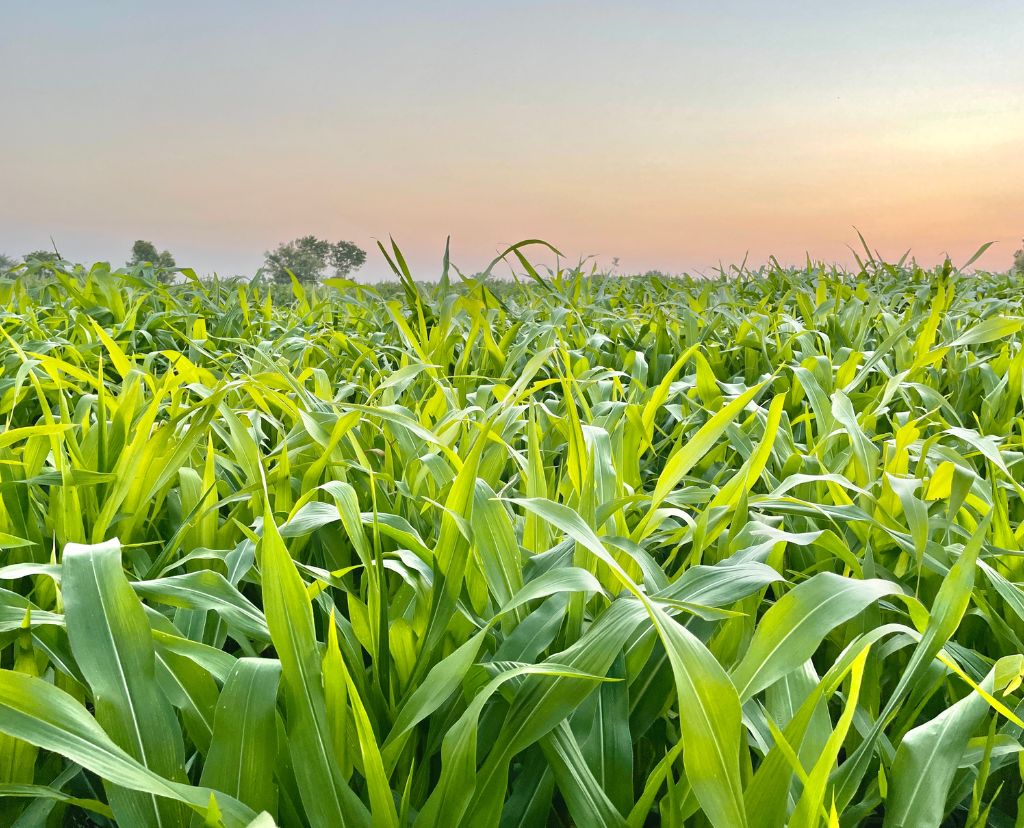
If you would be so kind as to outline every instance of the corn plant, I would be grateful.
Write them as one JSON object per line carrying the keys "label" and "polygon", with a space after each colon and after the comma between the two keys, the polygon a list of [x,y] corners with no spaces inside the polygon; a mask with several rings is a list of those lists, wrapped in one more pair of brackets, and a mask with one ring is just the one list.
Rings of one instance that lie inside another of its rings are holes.
{"label": "corn plant", "polygon": [[[336,278],[316,287],[215,281],[163,284],[150,269],[33,262],[0,285],[0,824],[163,826],[614,826],[1023,825],[1024,641],[1024,294],[1020,277],[884,262],[869,253],[851,273],[827,266],[739,268],[710,279],[623,277],[533,267],[524,241],[472,279],[444,264],[438,283],[415,282],[398,247],[381,248],[399,281],[377,288]],[[522,276],[513,282],[491,275],[504,259]]]}

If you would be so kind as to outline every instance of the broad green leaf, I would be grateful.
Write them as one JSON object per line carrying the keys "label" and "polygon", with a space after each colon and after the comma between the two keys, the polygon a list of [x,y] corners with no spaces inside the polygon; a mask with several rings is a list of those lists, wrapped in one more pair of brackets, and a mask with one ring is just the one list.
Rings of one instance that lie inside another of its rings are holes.
{"label": "broad green leaf", "polygon": [[[120,544],[115,541],[89,547],[70,543],[63,552],[62,587],[71,649],[92,692],[97,721],[115,743],[148,769],[174,782],[185,782],[184,747],[174,710],[157,686],[150,626],[142,606],[123,573]],[[180,803],[112,785],[106,786],[117,820],[142,825],[158,825],[185,819]]]}
{"label": "broad green leaf", "polygon": [[[987,701],[978,693],[972,692],[929,721],[909,731],[899,743],[891,771],[890,792],[887,798],[886,825],[900,826],[912,823],[921,826],[939,826],[945,817],[948,794],[962,757],[972,736],[977,730],[989,708]],[[989,694],[1001,689],[1011,680],[1020,676],[1021,656],[1013,656],[1000,660],[980,684]]]}
{"label": "broad green leaf", "polygon": [[[41,679],[0,669],[0,730],[44,749],[61,755],[91,771],[114,787],[133,791],[159,802],[174,802],[180,810],[186,805],[201,815],[205,815],[212,791],[168,780],[143,765],[114,743],[82,706],[70,695]],[[256,815],[248,807],[227,795],[217,799],[227,828],[246,825]],[[187,818],[182,812],[177,818],[181,824]]]}
{"label": "broad green leaf", "polygon": [[244,803],[257,812],[266,811],[272,815],[277,813],[277,795],[274,777],[278,762],[277,727],[277,697],[281,668],[279,662],[271,659],[242,658],[238,660],[226,680],[217,706],[210,749],[203,765],[201,785],[223,792]]}
{"label": "broad green leaf", "polygon": [[309,596],[280,536],[271,514],[264,514],[264,531],[257,553],[262,573],[264,609],[273,644],[281,663],[283,682],[287,699],[289,750],[303,807],[310,823],[317,826],[348,825],[369,825],[369,814],[342,777],[333,757],[318,647]]}
{"label": "broad green leaf", "polygon": [[733,681],[739,689],[740,698],[745,701],[801,665],[811,657],[831,630],[854,617],[880,598],[900,592],[897,585],[881,579],[859,580],[838,576],[831,573],[819,573],[788,592],[765,613],[743,658],[733,671]]}

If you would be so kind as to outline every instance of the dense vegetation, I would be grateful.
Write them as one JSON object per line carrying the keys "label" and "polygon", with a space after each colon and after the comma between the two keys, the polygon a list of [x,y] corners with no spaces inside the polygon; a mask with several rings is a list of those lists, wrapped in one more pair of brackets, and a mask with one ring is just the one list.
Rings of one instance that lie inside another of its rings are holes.
{"label": "dense vegetation", "polygon": [[535,273],[514,249],[525,285],[478,278],[418,286],[394,251],[401,286],[388,292],[338,279],[312,289],[213,282],[164,285],[149,271],[48,267],[0,285],[0,796],[0,824],[377,826],[710,825],[1019,825],[1024,658],[1023,285],[1018,277],[865,262],[856,273],[771,268],[703,281]]}

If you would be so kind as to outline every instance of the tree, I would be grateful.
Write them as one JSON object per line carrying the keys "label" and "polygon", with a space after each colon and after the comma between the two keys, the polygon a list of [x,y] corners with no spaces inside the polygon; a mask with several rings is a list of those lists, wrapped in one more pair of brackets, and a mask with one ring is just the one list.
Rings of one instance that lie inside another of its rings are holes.
{"label": "tree", "polygon": [[4,254],[0,253],[0,276],[5,275],[15,266],[16,260]]}
{"label": "tree", "polygon": [[367,253],[348,240],[332,243],[309,235],[278,246],[274,251],[265,253],[264,269],[273,281],[280,284],[290,284],[289,270],[300,283],[314,283],[332,275],[344,277],[365,263]]}
{"label": "tree", "polygon": [[1024,276],[1024,240],[1022,240],[1022,248],[1016,251],[1014,257],[1014,265],[1013,270],[1018,274]]}
{"label": "tree", "polygon": [[20,271],[20,277],[26,277],[30,280],[40,279],[46,280],[56,271],[62,268],[62,257],[58,252],[51,250],[39,249],[27,253],[23,255],[24,268]]}
{"label": "tree", "polygon": [[54,251],[40,249],[24,254],[23,259],[26,263],[37,262],[46,264],[58,263],[61,259],[60,255]]}
{"label": "tree", "polygon": [[130,267],[134,267],[146,263],[162,269],[169,270],[174,268],[176,264],[172,254],[166,250],[159,252],[152,242],[144,240],[136,240],[132,246],[131,257],[126,264]]}
{"label": "tree", "polygon": [[353,243],[346,241],[340,241],[333,244],[330,260],[331,265],[335,270],[337,276],[344,277],[363,266],[366,260],[366,252]]}

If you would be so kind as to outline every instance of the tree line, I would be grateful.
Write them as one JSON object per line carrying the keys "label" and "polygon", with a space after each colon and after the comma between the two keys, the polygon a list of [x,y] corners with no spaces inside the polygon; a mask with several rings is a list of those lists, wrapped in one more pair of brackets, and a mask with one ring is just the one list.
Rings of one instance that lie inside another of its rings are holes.
{"label": "tree line", "polygon": [[[290,285],[292,277],[302,284],[311,284],[333,277],[346,277],[366,262],[366,252],[350,241],[332,242],[308,235],[278,245],[274,250],[265,252],[263,263],[255,278],[279,284]],[[130,269],[151,268],[161,282],[174,281],[178,270],[174,256],[167,250],[160,250],[149,240],[136,240],[132,246],[130,256],[124,265]],[[34,250],[22,256],[22,263],[52,265],[61,261],[62,257],[56,250]],[[9,275],[19,266],[18,260],[0,253],[0,275]]]}
{"label": "tree line", "polygon": [[[278,245],[276,249],[264,252],[264,262],[255,278],[283,285],[291,284],[292,275],[301,284],[313,284],[332,277],[346,277],[366,262],[366,252],[350,241],[331,242],[308,235]],[[130,258],[125,263],[128,268],[152,268],[160,280],[166,282],[174,281],[178,266],[169,250],[160,251],[151,241],[137,239],[132,245]],[[59,252],[40,249],[24,254],[22,262],[51,264],[61,261]],[[17,259],[0,253],[0,277],[9,275],[19,264]],[[1011,272],[1024,276],[1024,240],[1021,249],[1015,251]],[[644,275],[662,275],[654,270]],[[619,261],[616,257],[613,266],[614,271]]]}

